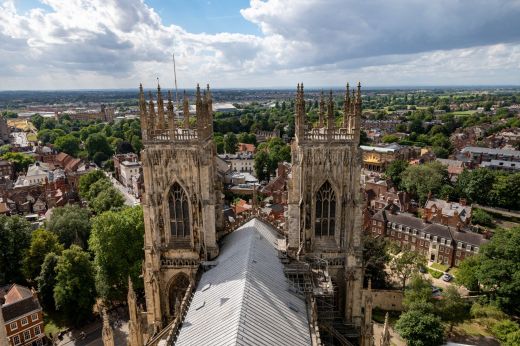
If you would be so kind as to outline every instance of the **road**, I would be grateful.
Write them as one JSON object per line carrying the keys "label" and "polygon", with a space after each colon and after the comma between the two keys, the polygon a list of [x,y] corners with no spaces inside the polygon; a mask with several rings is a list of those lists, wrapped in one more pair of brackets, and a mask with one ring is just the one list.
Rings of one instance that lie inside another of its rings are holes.
{"label": "road", "polygon": [[141,204],[140,203],[138,199],[137,199],[130,193],[128,188],[124,186],[118,181],[109,173],[105,172],[106,175],[109,179],[115,188],[119,190],[123,196],[125,200],[125,204],[129,206],[133,206]]}
{"label": "road", "polygon": [[[103,346],[102,335],[102,323],[100,320],[81,329],[75,330],[64,335],[62,340],[56,343],[57,346]],[[124,322],[115,329],[113,324],[114,342],[117,346],[127,344],[128,330],[128,322]],[[81,332],[86,333],[81,337]]]}
{"label": "road", "polygon": [[494,213],[500,214],[507,217],[513,217],[520,218],[520,212],[518,211],[501,209],[499,208],[488,207],[484,206],[474,203],[471,207],[481,209],[489,212]]}

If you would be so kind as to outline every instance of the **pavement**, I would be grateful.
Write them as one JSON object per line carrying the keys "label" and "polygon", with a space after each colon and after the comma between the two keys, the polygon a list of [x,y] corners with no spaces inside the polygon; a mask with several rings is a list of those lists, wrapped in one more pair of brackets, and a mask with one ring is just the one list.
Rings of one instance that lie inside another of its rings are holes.
{"label": "pavement", "polygon": [[[64,335],[63,340],[59,341],[54,345],[59,346],[103,346],[102,335],[102,322],[99,320],[80,329],[76,329]],[[127,344],[128,330],[128,322],[124,321],[116,325],[112,323],[114,335],[114,342],[116,346],[122,346]]]}
{"label": "pavement", "polygon": [[123,196],[125,200],[125,204],[129,206],[133,206],[141,204],[140,203],[140,201],[131,193],[129,188],[124,186],[118,181],[109,173],[105,172],[106,175],[109,179],[114,187],[120,191]]}

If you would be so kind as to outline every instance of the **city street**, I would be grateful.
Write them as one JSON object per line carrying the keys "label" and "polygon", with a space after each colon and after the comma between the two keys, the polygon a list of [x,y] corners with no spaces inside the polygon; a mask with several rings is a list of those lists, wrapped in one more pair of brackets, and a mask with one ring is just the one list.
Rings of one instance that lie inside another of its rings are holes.
{"label": "city street", "polygon": [[[62,340],[56,343],[57,346],[103,346],[102,337],[102,321],[97,321],[81,329],[75,330],[64,335]],[[115,345],[127,345],[128,327],[128,323],[125,321],[120,324],[117,328],[114,328],[114,324],[112,324],[114,336]]]}
{"label": "city street", "polygon": [[139,200],[135,198],[135,196],[129,192],[127,187],[124,186],[118,181],[110,174],[106,172],[105,173],[110,180],[114,187],[118,189],[121,192],[125,199],[125,204],[129,206],[133,206],[138,205],[140,204]]}

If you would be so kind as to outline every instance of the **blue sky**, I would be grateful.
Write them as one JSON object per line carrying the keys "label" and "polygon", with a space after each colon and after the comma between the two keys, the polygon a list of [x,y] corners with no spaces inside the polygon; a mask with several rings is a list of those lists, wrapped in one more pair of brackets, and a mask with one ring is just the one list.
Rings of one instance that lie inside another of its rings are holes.
{"label": "blue sky", "polygon": [[140,82],[151,87],[158,77],[167,88],[173,86],[171,54],[175,48],[178,78],[181,87],[192,87],[197,83],[210,83],[215,87],[292,87],[302,81],[308,86],[342,86],[348,81],[360,81],[366,86],[455,85],[520,85],[520,0],[264,0],[239,1],[228,0],[0,0],[0,90],[22,89],[135,88]]}

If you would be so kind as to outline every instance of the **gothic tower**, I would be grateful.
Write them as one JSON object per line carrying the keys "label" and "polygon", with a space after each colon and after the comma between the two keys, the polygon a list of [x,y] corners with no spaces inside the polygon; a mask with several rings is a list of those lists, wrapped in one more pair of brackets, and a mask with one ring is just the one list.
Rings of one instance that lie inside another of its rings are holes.
{"label": "gothic tower", "polygon": [[190,124],[188,99],[184,100],[184,119],[177,119],[169,92],[166,106],[159,86],[157,89],[156,104],[151,93],[147,102],[141,85],[139,99],[142,135],[144,147],[141,153],[144,179],[144,194],[142,200],[145,225],[145,259],[143,269],[145,287],[148,334],[161,329],[176,316],[181,301],[189,284],[194,282],[196,273],[201,261],[214,258],[218,253],[215,212],[219,210],[220,192],[217,182],[214,159],[216,151],[213,141],[213,119],[211,94],[208,86],[202,95],[198,84],[195,99],[196,109],[195,127]]}
{"label": "gothic tower", "polygon": [[288,237],[289,252],[293,257],[303,259],[320,258],[326,260],[333,283],[338,289],[336,305],[346,321],[362,329],[363,317],[361,298],[363,278],[362,267],[362,202],[363,196],[360,189],[361,153],[359,147],[361,107],[361,93],[359,84],[356,93],[351,96],[347,85],[342,121],[336,122],[335,102],[330,91],[327,101],[321,95],[319,111],[319,122],[314,126],[307,120],[303,85],[298,85],[295,103],[295,139],[292,144],[292,178],[289,186]]}

